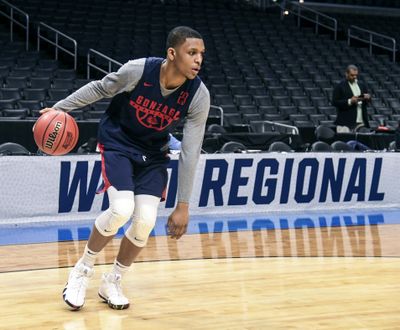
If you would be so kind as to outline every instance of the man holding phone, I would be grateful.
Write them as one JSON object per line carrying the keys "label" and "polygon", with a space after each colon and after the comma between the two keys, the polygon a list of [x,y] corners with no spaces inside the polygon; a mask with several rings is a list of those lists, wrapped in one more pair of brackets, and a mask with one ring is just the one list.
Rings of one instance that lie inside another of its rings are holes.
{"label": "man holding phone", "polygon": [[361,127],[365,127],[369,128],[367,105],[371,101],[371,96],[367,91],[366,86],[357,80],[358,74],[358,68],[354,65],[349,65],[346,69],[346,79],[336,85],[333,91],[332,104],[337,108],[337,116],[335,124],[337,125],[337,133],[346,133],[358,130]]}

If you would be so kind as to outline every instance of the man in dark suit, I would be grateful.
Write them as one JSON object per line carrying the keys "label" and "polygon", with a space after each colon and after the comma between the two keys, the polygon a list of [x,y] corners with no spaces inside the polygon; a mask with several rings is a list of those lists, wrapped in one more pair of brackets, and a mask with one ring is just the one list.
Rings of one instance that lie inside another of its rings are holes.
{"label": "man in dark suit", "polygon": [[337,133],[344,133],[358,130],[358,128],[363,127],[369,128],[367,105],[370,101],[371,97],[367,90],[365,85],[357,81],[358,69],[355,65],[349,65],[346,70],[346,79],[341,82],[334,88],[333,92],[332,103],[337,109],[337,116],[335,124],[337,125]]}

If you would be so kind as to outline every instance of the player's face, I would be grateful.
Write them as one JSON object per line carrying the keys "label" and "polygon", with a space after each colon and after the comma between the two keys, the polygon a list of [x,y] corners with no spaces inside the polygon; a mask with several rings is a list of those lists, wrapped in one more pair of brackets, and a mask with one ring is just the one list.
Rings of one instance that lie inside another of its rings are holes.
{"label": "player's face", "polygon": [[358,75],[358,70],[351,69],[347,72],[346,73],[346,77],[349,82],[352,83],[357,79]]}
{"label": "player's face", "polygon": [[179,72],[188,79],[194,79],[198,74],[200,70],[204,55],[205,51],[204,43],[202,39],[194,38],[187,38],[184,43],[175,49],[176,53],[175,57],[176,59],[175,64]]}

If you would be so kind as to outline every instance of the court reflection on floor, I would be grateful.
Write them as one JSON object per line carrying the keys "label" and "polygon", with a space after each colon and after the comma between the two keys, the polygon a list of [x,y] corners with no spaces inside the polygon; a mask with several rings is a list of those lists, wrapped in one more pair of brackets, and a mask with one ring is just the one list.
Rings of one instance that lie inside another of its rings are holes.
{"label": "court reflection on floor", "polygon": [[[165,221],[160,221],[149,240],[147,248],[142,251],[137,261],[176,260],[198,259],[207,258],[266,257],[302,257],[306,256],[325,257],[367,257],[400,256],[400,244],[398,239],[400,232],[400,224],[389,216],[387,222],[384,213],[372,213],[370,214],[360,214],[289,216],[266,217],[260,216],[233,216],[201,218],[193,217],[188,233],[178,241],[171,239],[165,235]],[[71,266],[83,251],[85,241],[58,242],[58,266]],[[115,238],[99,257],[98,264],[111,263],[118,249],[120,238]],[[78,231],[87,235],[89,228],[78,228]]]}

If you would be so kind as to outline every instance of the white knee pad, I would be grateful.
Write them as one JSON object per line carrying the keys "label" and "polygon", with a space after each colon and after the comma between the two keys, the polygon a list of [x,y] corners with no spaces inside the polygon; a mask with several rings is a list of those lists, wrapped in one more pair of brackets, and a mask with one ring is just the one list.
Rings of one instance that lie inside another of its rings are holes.
{"label": "white knee pad", "polygon": [[154,228],[157,216],[157,211],[160,200],[160,198],[155,196],[147,195],[136,195],[135,198],[135,209],[132,223],[126,232],[125,235],[133,244],[139,247],[144,247],[147,243],[148,238],[153,228]]}
{"label": "white knee pad", "polygon": [[112,186],[107,189],[110,204],[109,208],[105,211],[96,219],[95,224],[98,231],[104,236],[110,236],[114,235],[118,232],[119,228],[123,226],[130,218],[133,212],[135,203],[134,200],[134,195],[132,191],[118,191]]}

